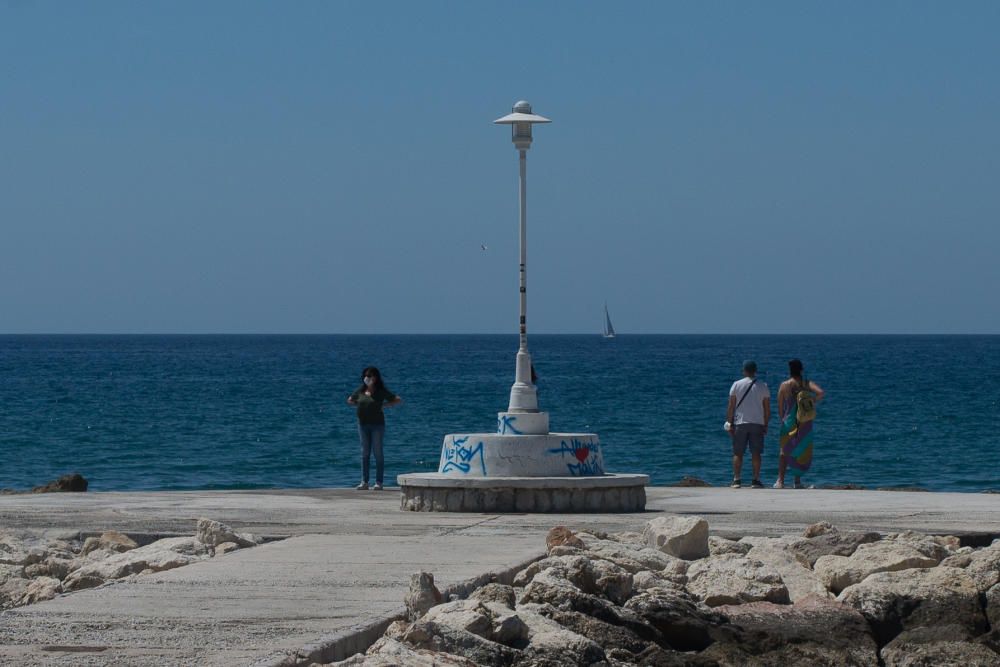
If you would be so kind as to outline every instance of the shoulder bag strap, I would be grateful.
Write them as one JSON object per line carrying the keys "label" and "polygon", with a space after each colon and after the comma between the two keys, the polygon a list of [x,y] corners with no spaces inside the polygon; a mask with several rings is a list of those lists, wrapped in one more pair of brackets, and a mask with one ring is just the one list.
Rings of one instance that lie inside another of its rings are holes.
{"label": "shoulder bag strap", "polygon": [[744,393],[734,408],[734,413],[739,407],[752,389],[758,378],[754,378],[750,384],[748,388]]}

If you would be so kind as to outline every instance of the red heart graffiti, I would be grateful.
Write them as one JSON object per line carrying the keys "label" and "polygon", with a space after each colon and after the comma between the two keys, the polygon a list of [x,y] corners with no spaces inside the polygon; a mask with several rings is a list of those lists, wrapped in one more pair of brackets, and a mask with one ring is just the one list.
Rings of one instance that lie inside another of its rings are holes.
{"label": "red heart graffiti", "polygon": [[588,447],[580,447],[575,450],[574,454],[580,463],[582,463],[588,458],[590,451]]}

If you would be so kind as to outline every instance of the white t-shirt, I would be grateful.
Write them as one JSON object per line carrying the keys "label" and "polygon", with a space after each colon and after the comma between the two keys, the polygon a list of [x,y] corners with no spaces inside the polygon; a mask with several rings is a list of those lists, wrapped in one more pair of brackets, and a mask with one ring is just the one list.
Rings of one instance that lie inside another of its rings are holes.
{"label": "white t-shirt", "polygon": [[[733,423],[737,425],[742,424],[765,424],[763,401],[770,398],[768,386],[763,381],[757,380],[746,397],[735,410]],[[730,390],[730,396],[735,396],[735,401],[739,402],[750,386],[752,379],[746,377],[734,382]]]}

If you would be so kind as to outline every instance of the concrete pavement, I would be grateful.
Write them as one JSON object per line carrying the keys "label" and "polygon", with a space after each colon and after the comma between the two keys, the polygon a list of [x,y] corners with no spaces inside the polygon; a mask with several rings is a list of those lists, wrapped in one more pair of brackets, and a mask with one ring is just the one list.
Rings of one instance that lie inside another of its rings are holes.
{"label": "concrete pavement", "polygon": [[326,660],[349,653],[400,611],[411,573],[421,569],[433,572],[440,587],[454,586],[490,571],[502,575],[543,554],[545,532],[554,525],[605,531],[636,530],[660,512],[706,517],[715,535],[786,535],[822,519],[843,527],[890,532],[910,529],[933,533],[976,535],[981,543],[1000,535],[1000,495],[897,492],[649,487],[646,513],[625,515],[452,514],[400,512],[398,491],[311,490],[59,494],[0,496],[0,532],[97,533],[110,528],[149,539],[166,535],[193,534],[195,520],[203,515],[266,536],[288,538],[166,572],[142,576],[10,611],[0,616],[0,664],[47,665],[229,665],[274,664],[305,649]]}

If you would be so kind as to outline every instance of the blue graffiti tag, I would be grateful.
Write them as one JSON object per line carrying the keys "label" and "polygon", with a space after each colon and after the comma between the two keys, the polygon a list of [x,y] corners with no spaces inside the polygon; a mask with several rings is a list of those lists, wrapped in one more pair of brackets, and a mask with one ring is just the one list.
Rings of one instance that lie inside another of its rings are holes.
{"label": "blue graffiti tag", "polygon": [[466,475],[471,471],[474,460],[477,455],[482,475],[486,476],[486,469],[483,452],[483,442],[481,441],[474,447],[464,444],[469,440],[469,436],[461,438],[453,438],[451,442],[445,445],[443,449],[443,458],[445,462],[441,468],[440,472],[445,473],[456,471]]}
{"label": "blue graffiti tag", "polygon": [[507,434],[522,435],[523,433],[512,425],[515,422],[517,418],[513,416],[504,416],[502,417],[498,417],[497,428],[498,434],[503,435]]}
{"label": "blue graffiti tag", "polygon": [[567,468],[571,476],[597,476],[605,474],[603,468],[597,457],[601,451],[598,443],[582,441],[574,438],[569,441],[562,440],[558,448],[549,449],[548,452],[563,457],[568,453],[577,461],[573,463],[567,463]]}

